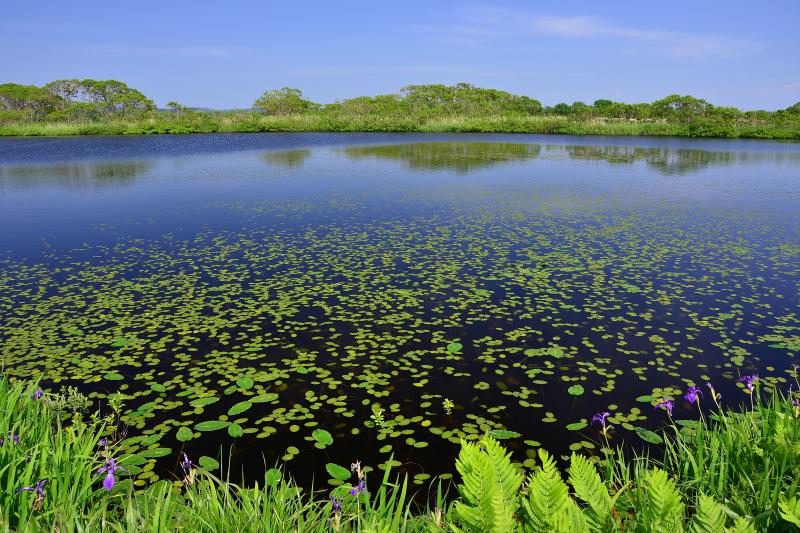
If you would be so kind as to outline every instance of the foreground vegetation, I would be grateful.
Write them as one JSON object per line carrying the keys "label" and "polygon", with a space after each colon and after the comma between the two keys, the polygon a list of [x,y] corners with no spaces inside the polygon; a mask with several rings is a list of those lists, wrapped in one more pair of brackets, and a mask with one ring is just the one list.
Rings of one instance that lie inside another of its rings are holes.
{"label": "foreground vegetation", "polygon": [[255,100],[252,110],[208,111],[190,109],[176,102],[170,102],[167,109],[160,110],[142,93],[117,80],[59,80],[40,87],[8,83],[0,86],[0,135],[13,136],[36,135],[72,135],[295,131],[496,132],[599,135],[650,135],[699,137],[800,139],[800,103],[779,111],[744,111],[731,107],[720,107],[691,96],[672,95],[654,102],[630,104],[601,99],[591,104],[577,102],[546,107],[533,98],[461,83],[454,86],[436,85],[414,85],[403,88],[399,94],[359,97],[324,105],[303,98],[301,91],[289,88],[268,91]]}
{"label": "foreground vegetation", "polygon": [[[464,442],[455,466],[460,475],[457,496],[449,499],[440,485],[432,487],[428,508],[419,508],[409,496],[407,480],[387,471],[379,478],[356,462],[348,484],[329,491],[302,490],[278,469],[267,469],[262,483],[248,488],[224,480],[196,465],[184,454],[174,459],[182,475],[172,482],[162,480],[141,491],[130,482],[131,457],[117,453],[117,445],[125,436],[117,415],[120,407],[111,401],[107,414],[81,415],[86,401],[77,391],[44,392],[31,382],[0,380],[0,524],[5,530],[218,531],[568,531],[693,531],[700,532],[796,530],[800,523],[800,410],[796,396],[760,393],[757,377],[743,379],[743,390],[751,395],[749,405],[734,411],[721,409],[718,395],[710,385],[705,395],[693,387],[685,398],[698,406],[699,420],[672,420],[669,400],[658,404],[669,424],[651,439],[664,442],[663,461],[641,456],[626,460],[621,450],[610,450],[607,442],[601,458],[571,454],[564,474],[552,456],[540,450],[539,466],[528,472],[510,460],[510,455],[491,435]],[[594,418],[604,439],[614,434],[605,412]],[[711,411],[700,410],[700,403],[715,405]]]}

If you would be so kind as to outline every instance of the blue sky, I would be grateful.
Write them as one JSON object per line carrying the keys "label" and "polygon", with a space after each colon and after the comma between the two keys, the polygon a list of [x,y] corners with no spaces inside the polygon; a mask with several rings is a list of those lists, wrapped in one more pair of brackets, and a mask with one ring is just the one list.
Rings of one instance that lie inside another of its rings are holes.
{"label": "blue sky", "polygon": [[748,2],[728,1],[502,1],[484,3],[405,0],[401,2],[367,1],[160,1],[82,2],[4,0],[0,14],[0,82],[40,84],[59,78],[117,78],[143,91],[161,105],[174,98],[186,105],[220,108],[247,107],[265,90],[284,86],[299,87],[311,100],[326,102],[360,95],[390,93],[412,83],[452,83],[463,81],[531,96],[547,104],[608,98],[629,102],[650,101],[672,93],[691,94],[721,105],[733,105],[746,109],[777,109],[800,101],[800,4],[798,0]]}

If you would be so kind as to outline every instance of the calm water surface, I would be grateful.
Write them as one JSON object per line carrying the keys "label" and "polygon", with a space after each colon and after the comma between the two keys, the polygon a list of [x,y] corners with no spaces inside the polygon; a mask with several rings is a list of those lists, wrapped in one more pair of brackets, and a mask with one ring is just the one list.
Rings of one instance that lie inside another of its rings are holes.
{"label": "calm water surface", "polygon": [[[663,426],[666,417],[653,406],[664,397],[676,399],[675,418],[697,418],[697,410],[680,398],[689,386],[713,382],[729,405],[746,399],[736,377],[757,372],[764,386],[787,389],[800,346],[800,145],[757,141],[491,135],[334,134],[236,134],[135,137],[0,139],[0,354],[7,370],[17,376],[39,376],[49,388],[75,385],[95,399],[119,391],[126,395],[128,438],[121,445],[140,484],[173,474],[181,448],[195,458],[232,450],[234,472],[244,467],[252,480],[281,458],[302,482],[326,483],[326,462],[348,465],[357,459],[376,468],[391,463],[424,484],[452,468],[460,439],[505,429],[515,459],[528,465],[538,445],[561,454],[573,449],[596,452],[602,437],[588,422],[597,411],[612,411],[612,444],[644,445],[637,431]],[[333,444],[320,443],[317,428],[331,433]],[[158,462],[154,473],[140,470],[147,462]]]}

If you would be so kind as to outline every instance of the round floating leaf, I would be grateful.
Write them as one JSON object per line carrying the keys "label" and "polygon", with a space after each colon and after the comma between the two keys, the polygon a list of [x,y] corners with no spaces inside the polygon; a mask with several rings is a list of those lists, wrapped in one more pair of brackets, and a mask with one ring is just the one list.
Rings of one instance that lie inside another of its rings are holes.
{"label": "round floating leaf", "polygon": [[651,403],[652,402],[656,399],[654,396],[650,395],[641,395],[643,396],[638,396],[636,399],[637,402],[647,403]]}
{"label": "round floating leaf", "polygon": [[187,442],[193,438],[193,432],[187,427],[183,426],[178,429],[176,433],[176,439],[181,442]]}
{"label": "round floating leaf", "polygon": [[199,459],[199,465],[206,470],[211,471],[217,470],[220,466],[219,462],[215,459],[207,456],[201,456]]}
{"label": "round floating leaf", "polygon": [[155,391],[156,392],[164,392],[166,391],[166,387],[162,384],[157,383],[151,385],[151,390]]}
{"label": "round floating leaf", "polygon": [[109,372],[104,375],[104,379],[114,381],[124,380],[124,376],[116,372]]}
{"label": "round floating leaf", "polygon": [[500,430],[496,429],[488,432],[488,435],[498,440],[501,440],[517,438],[521,436],[521,434],[513,431],[507,430]]}
{"label": "round floating leaf", "polygon": [[682,419],[678,420],[674,421],[679,425],[692,429],[696,429],[700,427],[700,422],[696,420],[687,420]]}
{"label": "round floating leaf", "polygon": [[312,433],[312,437],[319,443],[323,445],[331,445],[333,442],[333,438],[331,434],[327,431],[322,429],[315,429]]}
{"label": "round floating leaf", "polygon": [[659,444],[663,443],[663,438],[654,432],[640,427],[634,429],[636,433],[639,437],[647,442],[654,444]]}
{"label": "round floating leaf", "polygon": [[577,431],[583,429],[587,427],[587,424],[584,422],[575,422],[577,423],[572,423],[567,425],[566,428],[571,431]]}
{"label": "round floating leaf", "polygon": [[239,424],[233,423],[228,426],[228,434],[232,437],[236,438],[240,437],[244,434],[244,430],[243,429]]}
{"label": "round floating leaf", "polygon": [[139,456],[140,455],[146,458],[157,458],[166,456],[172,453],[172,450],[169,448],[165,448],[161,447],[157,448],[143,450],[139,452]]}
{"label": "round floating leaf", "polygon": [[327,472],[335,479],[338,479],[344,481],[348,480],[351,476],[350,470],[334,463],[327,463],[326,468]]}
{"label": "round floating leaf", "polygon": [[584,392],[584,388],[583,386],[579,384],[574,384],[576,385],[573,385],[568,388],[568,392],[570,395],[577,396],[582,395]]}
{"label": "round floating leaf", "polygon": [[225,428],[229,425],[229,422],[216,420],[208,421],[201,422],[195,425],[195,430],[203,432],[214,431],[219,430]]}
{"label": "round floating leaf", "polygon": [[198,398],[190,402],[190,405],[197,408],[206,406],[217,402],[220,399],[216,397],[204,397],[202,398]]}
{"label": "round floating leaf", "polygon": [[278,399],[278,394],[274,393],[266,393],[254,397],[250,399],[250,402],[255,403],[264,403],[271,402]]}
{"label": "round floating leaf", "polygon": [[450,353],[457,353],[461,351],[463,347],[462,343],[454,342],[447,345],[447,351]]}
{"label": "round floating leaf", "polygon": [[270,468],[265,474],[265,483],[267,486],[274,487],[281,481],[282,475],[280,470],[275,468]]}
{"label": "round floating leaf", "polygon": [[252,405],[251,401],[243,401],[233,405],[228,411],[228,416],[235,416],[244,412],[250,409]]}
{"label": "round floating leaf", "polygon": [[254,384],[254,382],[251,378],[247,377],[243,377],[236,380],[236,382],[237,386],[241,388],[246,390],[252,388]]}

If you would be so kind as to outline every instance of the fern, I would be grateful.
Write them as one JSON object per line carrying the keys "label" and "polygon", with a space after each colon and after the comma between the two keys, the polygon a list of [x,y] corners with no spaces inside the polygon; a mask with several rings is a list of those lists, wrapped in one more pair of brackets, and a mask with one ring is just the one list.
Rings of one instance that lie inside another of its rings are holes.
{"label": "fern", "polygon": [[669,477],[667,473],[657,467],[646,473],[643,478],[643,484],[647,497],[647,503],[641,514],[643,519],[640,523],[646,527],[648,531],[668,533],[675,533],[683,531],[684,505],[680,494],[677,490],[675,481]]}
{"label": "fern", "polygon": [[567,486],[562,479],[553,459],[546,451],[540,449],[538,454],[543,465],[528,477],[528,498],[521,501],[525,519],[524,528],[527,533],[534,533],[555,531],[564,532],[583,532],[588,531],[588,525],[585,517],[580,509],[570,497]]}
{"label": "fern", "polygon": [[734,524],[733,528],[725,529],[726,533],[756,533],[756,530],[752,523],[749,519],[742,517],[735,517]]}
{"label": "fern", "polygon": [[800,499],[793,497],[789,499],[781,499],[780,504],[780,516],[786,521],[800,527]]}
{"label": "fern", "polygon": [[694,516],[691,526],[692,533],[717,533],[725,531],[726,516],[723,507],[719,504],[711,497],[704,494],[700,494],[697,506],[697,511]]}
{"label": "fern", "polygon": [[594,530],[608,530],[613,524],[612,509],[614,502],[595,468],[585,456],[572,453],[569,474],[569,481],[578,497],[589,505],[590,512],[589,517]]}
{"label": "fern", "polygon": [[511,463],[510,456],[498,442],[487,435],[478,443],[463,442],[456,464],[457,471],[462,475],[463,483],[458,488],[462,499],[455,502],[455,510],[467,531],[507,533],[517,528],[514,516],[517,509],[517,494],[523,477]]}

